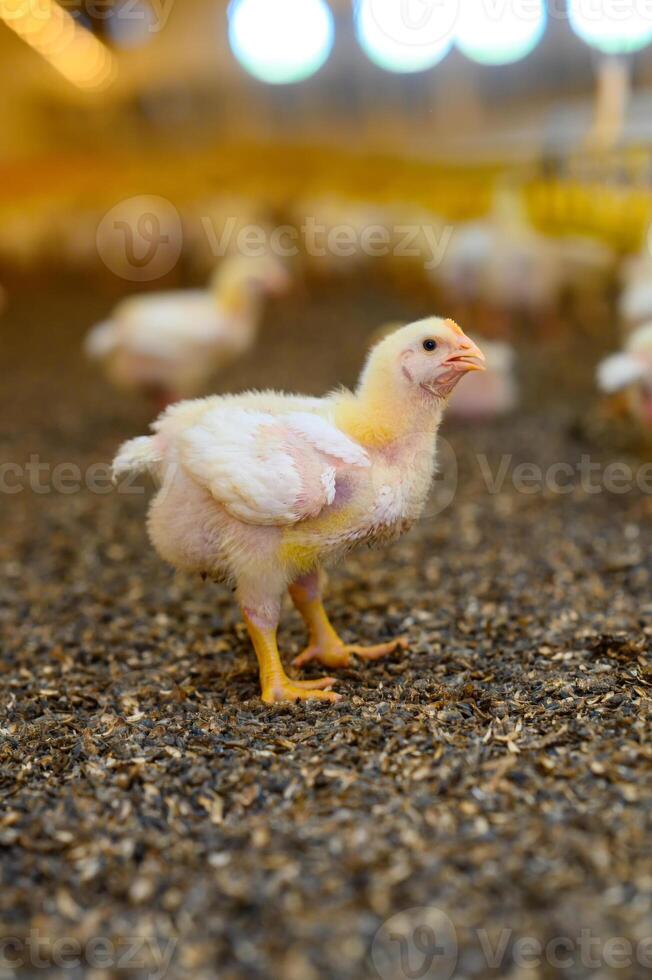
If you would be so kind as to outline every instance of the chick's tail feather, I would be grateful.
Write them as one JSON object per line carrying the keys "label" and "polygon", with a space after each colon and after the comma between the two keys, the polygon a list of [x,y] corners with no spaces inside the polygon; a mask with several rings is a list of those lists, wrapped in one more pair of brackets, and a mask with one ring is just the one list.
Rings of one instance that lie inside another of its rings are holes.
{"label": "chick's tail feather", "polygon": [[135,474],[156,469],[163,459],[163,455],[158,445],[159,441],[156,436],[143,436],[125,442],[120,448],[113,462],[112,471],[114,481],[128,473]]}

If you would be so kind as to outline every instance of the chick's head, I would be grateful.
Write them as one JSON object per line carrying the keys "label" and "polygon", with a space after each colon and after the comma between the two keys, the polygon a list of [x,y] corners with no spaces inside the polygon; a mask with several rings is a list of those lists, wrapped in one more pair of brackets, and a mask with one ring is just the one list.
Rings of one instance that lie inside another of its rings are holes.
{"label": "chick's head", "polygon": [[220,265],[212,280],[212,289],[220,296],[228,296],[233,293],[255,297],[266,295],[280,295],[288,291],[290,284],[290,276],[284,264],[276,257],[270,254],[257,256],[248,256],[244,255],[227,257]]}
{"label": "chick's head", "polygon": [[436,404],[447,398],[464,375],[469,372],[484,370],[485,358],[478,346],[451,320],[432,317],[405,326],[386,337],[372,349],[363,377],[363,383],[371,377],[378,379],[384,384],[393,388],[397,386],[403,393]]}

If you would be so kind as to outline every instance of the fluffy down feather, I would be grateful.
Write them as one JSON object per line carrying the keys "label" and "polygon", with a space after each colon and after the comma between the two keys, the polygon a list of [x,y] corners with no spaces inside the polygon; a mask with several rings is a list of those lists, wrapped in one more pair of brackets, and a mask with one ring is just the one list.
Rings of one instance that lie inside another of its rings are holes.
{"label": "fluffy down feather", "polygon": [[113,462],[112,472],[114,480],[127,473],[140,473],[155,468],[163,459],[163,455],[157,447],[157,440],[152,437],[138,437],[123,444]]}

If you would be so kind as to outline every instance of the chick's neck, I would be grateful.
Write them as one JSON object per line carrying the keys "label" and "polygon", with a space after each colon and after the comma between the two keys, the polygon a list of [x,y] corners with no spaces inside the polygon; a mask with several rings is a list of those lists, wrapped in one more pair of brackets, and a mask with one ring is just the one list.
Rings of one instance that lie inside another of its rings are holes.
{"label": "chick's neck", "polygon": [[336,422],[340,428],[363,445],[378,448],[389,446],[400,440],[414,436],[434,439],[442,419],[445,403],[440,400],[435,400],[420,390],[401,388],[386,370],[363,374],[355,394],[345,394],[338,399],[336,411]]}
{"label": "chick's neck", "polygon": [[226,315],[247,324],[256,315],[260,304],[258,299],[252,290],[248,288],[244,277],[232,275],[218,278],[213,291],[217,302],[220,308]]}

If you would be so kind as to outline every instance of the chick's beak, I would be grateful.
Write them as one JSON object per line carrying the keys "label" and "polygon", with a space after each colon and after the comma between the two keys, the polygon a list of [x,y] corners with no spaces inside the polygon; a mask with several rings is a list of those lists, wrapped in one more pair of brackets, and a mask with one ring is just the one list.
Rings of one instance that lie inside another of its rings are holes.
{"label": "chick's beak", "polygon": [[461,373],[465,373],[473,371],[484,371],[486,367],[485,359],[484,355],[480,349],[474,342],[463,334],[453,353],[446,360],[446,365]]}

